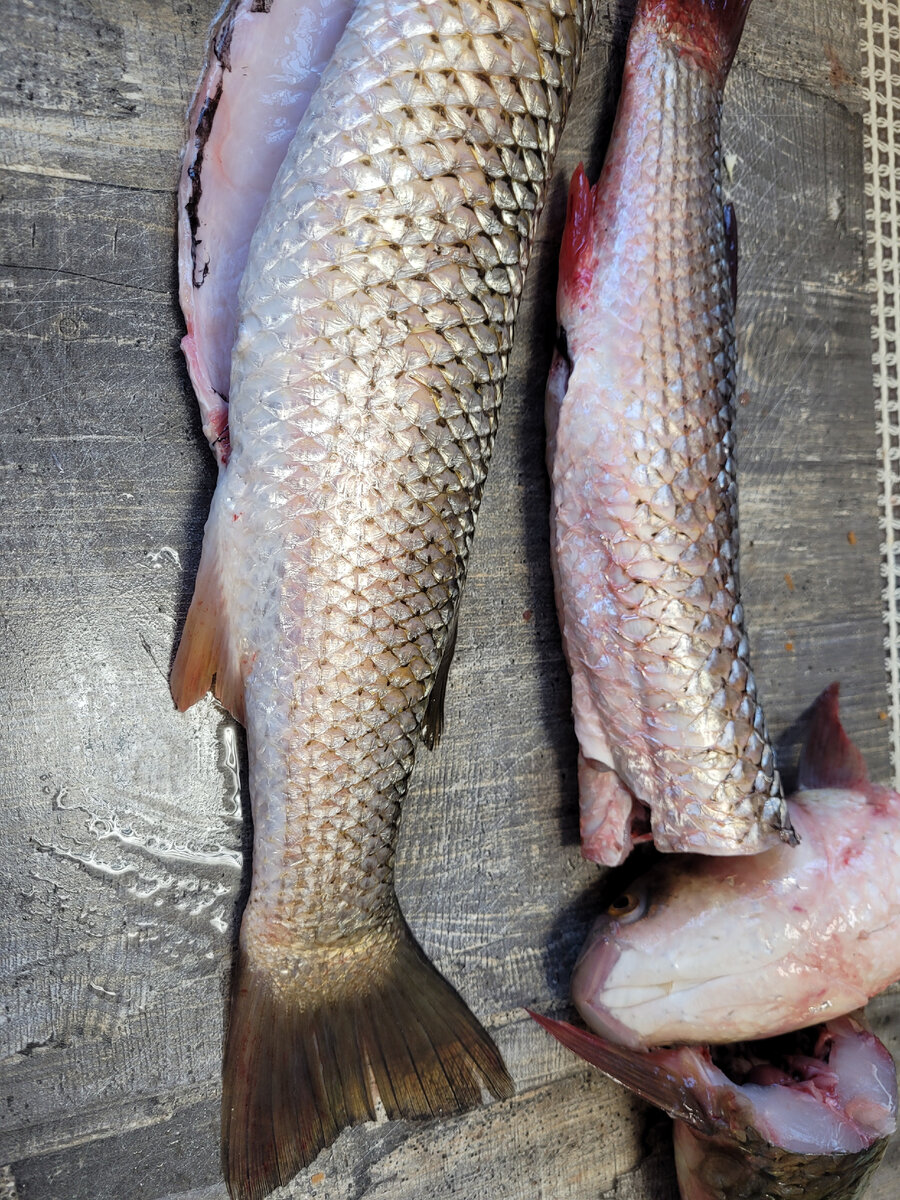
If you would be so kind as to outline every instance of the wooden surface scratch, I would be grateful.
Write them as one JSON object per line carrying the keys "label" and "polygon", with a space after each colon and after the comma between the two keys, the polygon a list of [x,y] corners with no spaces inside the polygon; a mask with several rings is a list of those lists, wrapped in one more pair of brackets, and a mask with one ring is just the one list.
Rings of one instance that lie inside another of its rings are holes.
{"label": "wooden surface scratch", "polygon": [[[175,192],[185,110],[199,70],[213,0],[0,0],[0,13],[16,37],[0,61],[0,342],[5,366],[0,443],[3,716],[0,764],[0,857],[6,909],[1,933],[0,1194],[6,1200],[223,1200],[217,1145],[223,1003],[242,876],[242,736],[211,700],[176,715],[165,679],[190,595],[214,474],[178,347],[183,328],[176,301]],[[602,5],[560,154],[519,324],[501,428],[466,587],[442,745],[417,763],[397,861],[400,899],[417,937],[495,1035],[517,1082],[517,1096],[443,1123],[378,1123],[348,1131],[282,1194],[331,1200],[676,1200],[668,1122],[572,1058],[530,1023],[523,1005],[566,1014],[568,975],[603,890],[601,871],[581,859],[577,842],[575,747],[549,569],[542,388],[553,344],[556,262],[569,176],[580,159],[596,178],[611,123],[631,5]],[[855,9],[836,0],[755,0],[726,98],[725,139],[741,239],[739,321],[745,400],[738,417],[743,589],[757,681],[788,768],[797,717],[831,679],[841,679],[844,720],[878,780],[890,778],[879,573],[878,489],[864,230],[860,60]],[[900,1047],[898,995],[873,1002],[874,1025],[895,1053]],[[900,1182],[900,1149],[894,1146],[869,1192],[873,1200],[894,1198]]]}

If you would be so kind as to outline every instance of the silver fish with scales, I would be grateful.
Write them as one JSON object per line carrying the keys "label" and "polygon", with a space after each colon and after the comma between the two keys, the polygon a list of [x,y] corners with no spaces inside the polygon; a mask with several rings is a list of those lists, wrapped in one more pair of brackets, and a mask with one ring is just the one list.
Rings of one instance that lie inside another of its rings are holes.
{"label": "silver fish with scales", "polygon": [[547,389],[548,459],[553,488],[552,521],[558,608],[572,678],[584,854],[609,866],[623,861],[649,818],[658,849],[724,855],[756,853],[793,836],[749,662],[737,581],[737,526],[732,424],[735,380],[734,308],[736,257],[721,188],[720,114],[724,84],[743,26],[749,0],[641,0],[630,36],[621,98],[603,173],[592,190],[581,167],[573,178],[561,256],[558,309],[561,334]]}
{"label": "silver fish with scales", "polygon": [[397,822],[418,742],[436,737],[460,591],[489,460],[524,273],[587,30],[589,8],[577,2],[380,3],[358,5],[286,156],[254,236],[241,288],[228,413],[231,456],[222,467],[206,531],[195,593],[173,670],[173,695],[184,709],[210,688],[247,727],[254,834],[252,887],[242,926],[224,1068],[223,1156],[232,1196],[258,1198],[313,1158],[346,1124],[374,1117],[376,1090],[389,1116],[429,1116],[468,1108],[480,1100],[482,1081],[497,1096],[509,1095],[512,1083],[491,1039],[418,948],[398,909],[392,877]]}

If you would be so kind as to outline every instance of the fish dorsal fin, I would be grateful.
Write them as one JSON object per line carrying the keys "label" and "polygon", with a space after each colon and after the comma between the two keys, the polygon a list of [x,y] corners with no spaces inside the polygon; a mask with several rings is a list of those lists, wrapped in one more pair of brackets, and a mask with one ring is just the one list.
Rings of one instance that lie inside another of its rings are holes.
{"label": "fish dorsal fin", "polygon": [[244,683],[227,616],[227,609],[219,565],[218,542],[210,523],[205,538],[193,596],[171,672],[170,689],[177,708],[183,712],[203,697],[212,687],[216,697],[236,719],[245,724]]}
{"label": "fish dorsal fin", "polygon": [[445,698],[450,667],[455,651],[457,639],[459,605],[458,602],[449,626],[441,660],[438,666],[431,692],[428,699],[422,726],[422,737],[429,750],[433,750],[439,742],[443,727]]}
{"label": "fish dorsal fin", "polygon": [[822,692],[812,707],[808,732],[798,767],[798,788],[803,789],[828,788],[858,788],[868,781],[868,773],[862,754],[845,732],[839,718],[839,682],[834,682]]}
{"label": "fish dorsal fin", "polygon": [[583,164],[579,164],[572,176],[569,190],[566,220],[560,252],[559,285],[560,291],[579,291],[589,283],[592,257],[594,197]]}

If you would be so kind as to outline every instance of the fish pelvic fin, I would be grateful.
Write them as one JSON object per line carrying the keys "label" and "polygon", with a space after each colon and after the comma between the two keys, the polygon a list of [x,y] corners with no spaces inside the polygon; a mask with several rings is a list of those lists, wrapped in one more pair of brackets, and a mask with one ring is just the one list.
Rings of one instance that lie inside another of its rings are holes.
{"label": "fish pelvic fin", "polygon": [[[307,1165],[349,1125],[376,1118],[376,1094],[390,1118],[431,1118],[465,1111],[481,1103],[483,1084],[496,1098],[509,1098],[514,1086],[496,1046],[458,994],[428,960],[400,918],[390,945],[364,946],[341,956],[341,986],[324,991],[262,968],[243,950],[237,962],[223,1074],[222,1139],[223,1170],[232,1200],[260,1200]],[[328,979],[325,962],[319,977]]]}
{"label": "fish pelvic fin", "polygon": [[868,771],[862,754],[846,733],[839,718],[839,682],[834,682],[820,694],[812,706],[806,740],[800,759],[798,770],[798,787],[802,789],[835,788],[858,789],[868,782]]}
{"label": "fish pelvic fin", "polygon": [[634,23],[649,19],[661,24],[665,35],[678,42],[681,48],[694,56],[723,81],[729,70],[740,41],[751,0],[641,0]]}
{"label": "fish pelvic fin", "polygon": [[574,297],[588,290],[593,275],[594,221],[594,194],[587,178],[583,164],[579,164],[572,176],[569,189],[566,219],[560,252],[558,313],[562,321],[565,307],[564,297]]}
{"label": "fish pelvic fin", "polygon": [[170,676],[171,694],[179,711],[185,711],[204,696],[212,688],[216,697],[233,716],[244,725],[245,721],[244,682],[228,627],[226,604],[221,582],[215,538],[210,536],[211,528],[208,524],[193,596]]}

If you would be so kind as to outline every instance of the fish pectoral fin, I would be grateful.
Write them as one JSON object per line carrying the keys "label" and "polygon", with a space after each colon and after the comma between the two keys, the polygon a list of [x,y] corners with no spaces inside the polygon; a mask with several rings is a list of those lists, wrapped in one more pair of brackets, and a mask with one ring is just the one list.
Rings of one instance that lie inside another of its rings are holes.
{"label": "fish pectoral fin", "polygon": [[433,685],[429,695],[422,725],[422,738],[429,750],[433,750],[439,742],[443,727],[445,698],[449,673],[457,642],[459,603],[450,622],[443,652],[443,656],[438,666]]}
{"label": "fish pectoral fin", "polygon": [[711,1113],[703,1103],[706,1092],[698,1078],[704,1072],[697,1048],[685,1047],[660,1051],[640,1051],[610,1042],[589,1031],[527,1010],[537,1023],[571,1051],[637,1095],[700,1132],[711,1136],[726,1124],[720,1113]]}
{"label": "fish pectoral fin", "polygon": [[228,626],[225,603],[213,541],[205,542],[191,603],[171,672],[170,689],[177,708],[184,711],[198,701],[212,688],[216,697],[231,714],[244,725],[245,719],[244,682]]}
{"label": "fish pectoral fin", "polygon": [[323,965],[310,958],[302,983],[294,974],[266,971],[242,950],[237,964],[223,1075],[222,1136],[223,1169],[233,1200],[259,1200],[307,1165],[349,1125],[375,1118],[376,1091],[390,1118],[427,1118],[465,1111],[481,1103],[482,1083],[498,1099],[512,1096],[513,1083],[493,1042],[453,987],[434,969],[399,916],[392,940],[374,950],[370,940],[349,948],[340,963],[330,947],[329,972],[341,974],[343,986],[330,987],[327,995],[315,986],[324,978]]}

